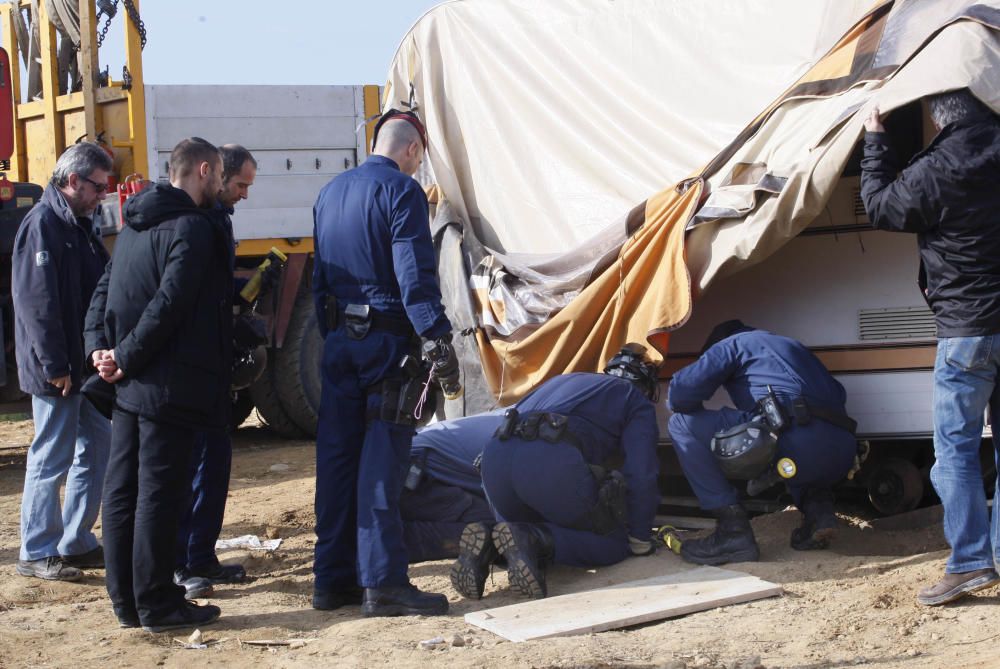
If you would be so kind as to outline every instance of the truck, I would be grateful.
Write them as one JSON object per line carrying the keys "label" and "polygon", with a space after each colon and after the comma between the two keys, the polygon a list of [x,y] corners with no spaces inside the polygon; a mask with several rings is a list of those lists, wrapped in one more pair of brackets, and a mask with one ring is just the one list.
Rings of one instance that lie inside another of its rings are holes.
{"label": "truck", "polygon": [[[378,86],[159,86],[144,84],[141,53],[147,36],[138,0],[122,0],[124,11],[116,11],[117,0],[79,2],[79,25],[70,25],[65,14],[49,15],[50,3],[21,0],[0,6],[0,29],[7,59],[1,61],[0,138],[7,132],[9,151],[1,168],[11,183],[11,193],[0,211],[0,307],[5,365],[0,370],[0,404],[24,407],[14,359],[10,261],[14,236],[25,214],[39,198],[59,155],[68,145],[81,140],[97,141],[112,155],[115,168],[107,198],[96,216],[109,250],[121,225],[120,203],[141,181],[167,180],[169,152],[179,140],[196,134],[216,144],[237,143],[248,147],[258,162],[257,178],[247,200],[237,206],[233,218],[238,274],[250,275],[274,247],[288,256],[278,287],[256,307],[268,323],[270,365],[251,387],[233,396],[233,425],[239,425],[255,408],[265,424],[285,437],[306,437],[315,433],[320,391],[319,367],[321,344],[309,295],[312,245],[312,204],[322,184],[366,157],[372,126],[365,121],[379,110]],[[111,19],[124,21],[124,64],[120,81],[112,78],[101,47]]]}

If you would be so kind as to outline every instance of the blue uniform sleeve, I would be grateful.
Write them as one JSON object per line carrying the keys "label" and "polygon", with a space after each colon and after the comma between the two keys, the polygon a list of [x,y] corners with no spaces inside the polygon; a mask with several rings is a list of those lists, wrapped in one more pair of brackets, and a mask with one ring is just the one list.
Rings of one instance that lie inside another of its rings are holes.
{"label": "blue uniform sleeve", "polygon": [[192,221],[192,217],[178,224],[177,231],[167,251],[167,258],[157,291],[145,308],[136,325],[115,347],[115,356],[118,366],[129,376],[136,375],[159,353],[179,326],[193,311],[200,288],[212,263],[213,237],[213,226],[207,221]]}
{"label": "blue uniform sleeve", "polygon": [[711,398],[718,389],[739,367],[737,351],[733,338],[728,338],[712,346],[693,363],[680,370],[673,376],[668,389],[668,408],[675,413],[692,413],[703,409],[703,402]]}
{"label": "blue uniform sleeve", "polygon": [[12,275],[12,285],[15,298],[15,311],[28,334],[31,347],[37,357],[47,381],[70,374],[69,348],[64,328],[59,283],[59,268],[64,242],[57,235],[43,214],[26,225],[16,243]]}
{"label": "blue uniform sleeve", "polygon": [[627,414],[620,444],[625,457],[622,470],[628,487],[628,516],[629,534],[642,542],[649,539],[659,501],[659,491],[657,480],[659,469],[657,454],[658,433],[655,406],[636,389],[631,389],[626,408]]}
{"label": "blue uniform sleeve", "polygon": [[861,163],[861,195],[866,211],[874,228],[887,231],[920,233],[932,229],[938,222],[941,187],[936,182],[938,175],[948,175],[952,171],[939,164],[932,150],[924,154],[899,173],[902,166],[886,134],[881,132],[867,132],[864,139],[864,154]]}
{"label": "blue uniform sleeve", "polygon": [[329,293],[323,269],[323,263],[319,243],[316,206],[313,210],[314,224],[313,230],[314,250],[312,286],[314,305],[317,322],[321,337],[325,338],[328,332],[325,311],[326,297]]}
{"label": "blue uniform sleeve", "polygon": [[404,308],[410,321],[419,335],[426,338],[435,338],[451,332],[451,325],[442,306],[440,290],[437,277],[435,252],[431,238],[426,197],[416,181],[396,193],[392,206],[391,226],[393,263],[399,286]]}

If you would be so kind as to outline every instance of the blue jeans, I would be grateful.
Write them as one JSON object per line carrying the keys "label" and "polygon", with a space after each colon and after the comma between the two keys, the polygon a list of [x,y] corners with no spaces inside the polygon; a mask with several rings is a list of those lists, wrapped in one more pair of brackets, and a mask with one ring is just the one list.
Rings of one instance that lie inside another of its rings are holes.
{"label": "blue jeans", "polygon": [[190,490],[191,498],[180,521],[178,535],[176,564],[178,568],[199,569],[211,569],[219,564],[215,549],[223,524],[230,482],[232,455],[232,446],[229,434],[223,430],[196,432],[190,470],[191,483]]}
{"label": "blue jeans", "polygon": [[[945,568],[947,573],[961,573],[994,566],[1000,559],[1000,514],[994,509],[991,529],[979,458],[986,406],[991,406],[994,423],[1000,422],[1000,394],[997,390],[998,372],[1000,368],[1000,334],[991,336],[943,338],[939,340],[934,375],[934,444],[936,461],[931,471],[931,480],[944,506],[944,536],[953,550]],[[1000,459],[996,440],[994,441],[994,458]]]}
{"label": "blue jeans", "polygon": [[[20,560],[36,560],[58,555],[71,556],[83,554],[98,547],[98,541],[91,530],[98,516],[110,445],[110,421],[100,415],[89,401],[78,394],[66,397],[32,396],[35,437],[28,451],[21,512],[21,537]],[[65,481],[65,502],[60,508],[60,488]]]}

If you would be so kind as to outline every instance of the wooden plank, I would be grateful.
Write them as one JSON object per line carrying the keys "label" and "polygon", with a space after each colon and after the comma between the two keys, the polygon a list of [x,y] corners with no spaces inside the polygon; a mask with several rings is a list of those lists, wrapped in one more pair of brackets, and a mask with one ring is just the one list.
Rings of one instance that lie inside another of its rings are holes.
{"label": "wooden plank", "polygon": [[782,587],[744,573],[712,567],[697,567],[683,572],[623,583],[604,588],[560,596],[466,614],[465,621],[515,642],[554,637],[594,633],[692,613],[728,605],[746,602],[782,594]]}

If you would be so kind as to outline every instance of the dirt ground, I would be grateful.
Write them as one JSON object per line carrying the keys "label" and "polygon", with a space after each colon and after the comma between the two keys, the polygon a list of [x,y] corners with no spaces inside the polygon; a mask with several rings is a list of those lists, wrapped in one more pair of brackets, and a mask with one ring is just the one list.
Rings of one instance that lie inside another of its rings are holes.
{"label": "dirt ground", "polygon": [[[462,667],[666,667],[677,669],[825,668],[830,667],[1000,667],[996,646],[1000,635],[1000,588],[936,610],[919,607],[914,598],[915,590],[940,576],[947,553],[938,523],[921,515],[897,523],[867,522],[848,517],[833,550],[799,554],[788,547],[788,535],[798,522],[794,509],[754,519],[763,561],[734,567],[784,586],[785,596],[703,612],[625,630],[514,644],[463,622],[464,613],[519,602],[506,588],[506,573],[496,571],[481,602],[464,601],[450,587],[447,561],[414,565],[409,573],[419,588],[448,593],[452,613],[442,618],[363,619],[357,607],[330,613],[310,609],[314,474],[312,443],[278,440],[251,423],[237,433],[231,494],[223,537],[251,534],[285,540],[275,553],[226,552],[222,560],[243,562],[254,579],[247,584],[218,587],[212,601],[223,609],[223,618],[202,630],[206,641],[218,641],[204,650],[183,649],[171,633],[156,635],[136,630],[119,630],[108,603],[101,570],[90,572],[81,584],[52,583],[18,576],[13,569],[18,549],[18,522],[25,450],[32,436],[31,421],[0,422],[0,667],[247,666],[256,663],[277,667],[457,666]],[[679,558],[663,550],[654,557],[630,559],[612,568],[593,570],[554,568],[549,575],[549,593],[555,595],[644,577],[680,568]],[[243,640],[307,640],[273,648],[242,645]],[[440,636],[460,643],[426,651],[419,642]]]}

